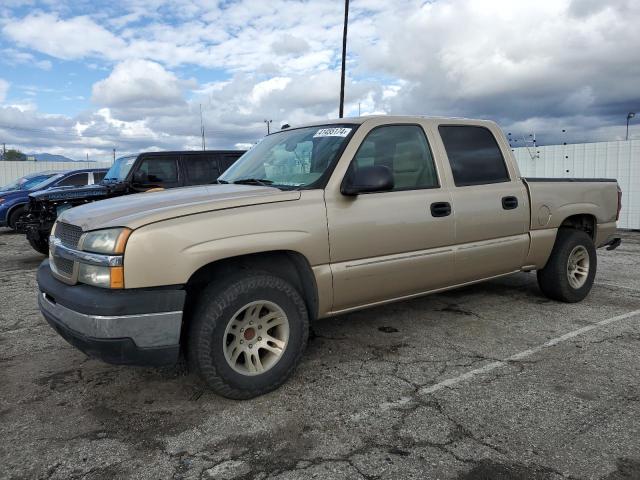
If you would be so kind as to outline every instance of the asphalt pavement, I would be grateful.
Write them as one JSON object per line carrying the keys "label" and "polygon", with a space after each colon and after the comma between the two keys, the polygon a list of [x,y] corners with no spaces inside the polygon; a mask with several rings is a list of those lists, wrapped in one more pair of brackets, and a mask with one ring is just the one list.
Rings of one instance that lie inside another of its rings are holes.
{"label": "asphalt pavement", "polygon": [[523,273],[477,285],[316,322],[307,352],[292,379],[276,392],[248,401],[231,401],[212,394],[185,367],[150,369],[111,366],[89,358],[66,343],[43,320],[36,306],[35,269],[43,258],[31,250],[23,237],[0,228],[0,479],[110,479],[114,478],[227,479],[617,479],[640,479],[640,233],[625,233],[622,246],[614,252],[599,250],[599,269],[591,295],[582,303],[569,305],[547,300],[538,289],[534,273]]}

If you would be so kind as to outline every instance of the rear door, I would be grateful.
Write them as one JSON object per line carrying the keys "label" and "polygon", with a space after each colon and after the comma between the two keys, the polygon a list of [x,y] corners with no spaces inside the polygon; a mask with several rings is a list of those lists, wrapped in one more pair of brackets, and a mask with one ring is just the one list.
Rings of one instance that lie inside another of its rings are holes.
{"label": "rear door", "polygon": [[503,155],[495,134],[487,125],[441,124],[438,128],[444,151],[448,159],[454,184],[451,191],[455,223],[455,268],[456,284],[519,270],[522,265],[529,245],[528,229],[529,219],[528,195],[516,169],[509,165]]}

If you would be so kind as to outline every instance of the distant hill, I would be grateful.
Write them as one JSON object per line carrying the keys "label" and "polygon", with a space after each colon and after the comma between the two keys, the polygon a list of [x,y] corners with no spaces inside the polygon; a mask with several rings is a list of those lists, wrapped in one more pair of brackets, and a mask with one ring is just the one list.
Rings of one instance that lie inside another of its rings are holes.
{"label": "distant hill", "polygon": [[27,153],[26,155],[29,157],[35,157],[36,161],[59,162],[72,162],[77,161],[61,155],[52,154],[46,153]]}

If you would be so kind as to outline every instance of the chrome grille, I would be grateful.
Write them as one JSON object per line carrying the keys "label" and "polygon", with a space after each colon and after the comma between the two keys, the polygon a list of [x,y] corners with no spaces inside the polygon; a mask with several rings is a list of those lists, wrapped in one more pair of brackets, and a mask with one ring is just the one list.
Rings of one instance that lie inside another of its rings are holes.
{"label": "chrome grille", "polygon": [[55,269],[60,273],[68,277],[71,277],[73,273],[74,263],[73,261],[59,257],[52,257],[55,265]]}
{"label": "chrome grille", "polygon": [[80,227],[64,223],[58,223],[55,230],[55,236],[61,240],[62,244],[70,248],[77,248],[80,238],[83,233],[82,228]]}

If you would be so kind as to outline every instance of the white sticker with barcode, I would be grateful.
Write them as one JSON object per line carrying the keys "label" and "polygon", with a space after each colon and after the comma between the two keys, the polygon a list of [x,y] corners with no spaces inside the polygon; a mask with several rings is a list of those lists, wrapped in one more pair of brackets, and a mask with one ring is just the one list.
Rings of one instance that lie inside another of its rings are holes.
{"label": "white sticker with barcode", "polygon": [[322,137],[344,137],[348,136],[352,129],[350,128],[324,128],[319,130],[314,134],[313,138]]}

